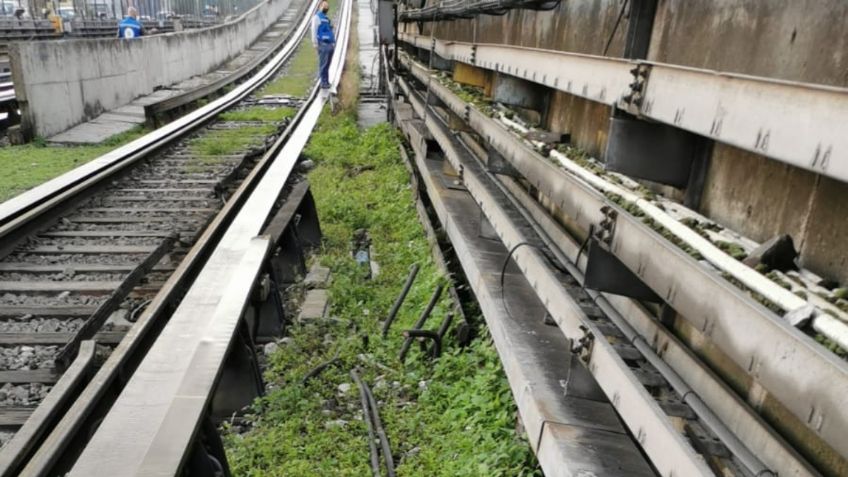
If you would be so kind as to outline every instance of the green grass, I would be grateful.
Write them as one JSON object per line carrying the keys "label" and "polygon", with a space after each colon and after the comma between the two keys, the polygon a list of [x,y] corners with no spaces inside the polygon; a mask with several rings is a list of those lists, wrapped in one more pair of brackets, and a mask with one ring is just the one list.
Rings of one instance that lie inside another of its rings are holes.
{"label": "green grass", "polygon": [[205,156],[191,162],[190,165],[217,163],[217,159],[209,156],[223,156],[241,153],[253,146],[261,144],[266,136],[273,134],[276,130],[275,125],[256,125],[244,126],[231,129],[211,130],[189,141],[188,146],[191,155]]}
{"label": "green grass", "polygon": [[269,95],[287,95],[295,97],[305,97],[310,91],[316,80],[318,64],[318,56],[309,39],[305,37],[294,56],[287,65],[282,76],[269,83],[259,91],[258,96]]}
{"label": "green grass", "polygon": [[[270,95],[285,95],[302,98],[310,92],[316,82],[318,69],[318,55],[309,38],[305,36],[294,56],[287,64],[281,76],[269,83],[257,93],[257,96]],[[330,16],[333,20],[333,28],[338,31],[337,17],[339,13],[338,8],[339,0],[329,0]]]}
{"label": "green grass", "polygon": [[[404,367],[396,357],[402,341],[399,331],[411,327],[437,284],[447,282],[433,263],[425,233],[417,218],[411,194],[408,173],[400,161],[396,133],[388,124],[359,132],[353,115],[346,112],[334,117],[325,113],[304,154],[318,164],[309,176],[319,212],[325,242],[319,260],[333,271],[330,315],[339,322],[291,326],[289,336],[293,339],[270,356],[266,379],[274,389],[254,404],[254,428],[246,434],[227,434],[225,440],[233,474],[243,476],[370,476],[367,437],[356,387],[340,394],[339,384],[352,383],[348,373],[353,366],[360,366],[363,379],[372,386],[393,448],[400,476],[539,476],[527,441],[515,431],[516,409],[496,352],[483,326],[471,346],[460,350],[453,339],[447,341],[445,354],[435,362],[427,360],[414,346]],[[365,271],[351,259],[350,238],[358,228],[368,229],[381,271],[377,278],[365,279]],[[390,307],[413,263],[420,263],[421,271],[387,340],[380,337],[380,321]],[[304,386],[300,380],[312,368],[337,354],[341,362]],[[425,327],[433,330],[450,309],[449,299],[443,298]],[[357,359],[360,353],[395,370],[388,372]],[[348,424],[335,428],[327,423],[343,419]]]}
{"label": "green grass", "polygon": [[0,169],[3,173],[0,177],[0,202],[4,201],[66,172],[108,152],[117,147],[138,138],[147,132],[143,128],[139,127],[130,131],[116,135],[97,145],[75,146],[49,146],[43,139],[26,145],[0,147]]}
{"label": "green grass", "polygon": [[271,108],[260,106],[247,107],[249,108],[238,109],[226,112],[219,115],[219,119],[226,121],[250,121],[273,122],[278,122],[294,116],[297,111],[295,108],[285,107]]}

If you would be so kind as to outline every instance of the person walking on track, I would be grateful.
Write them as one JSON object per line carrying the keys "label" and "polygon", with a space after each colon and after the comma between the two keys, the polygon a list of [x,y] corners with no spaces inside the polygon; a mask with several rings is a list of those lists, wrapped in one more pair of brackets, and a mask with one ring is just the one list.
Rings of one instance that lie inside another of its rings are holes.
{"label": "person walking on track", "polygon": [[329,5],[327,1],[322,1],[319,6],[319,10],[314,16],[312,20],[312,42],[317,51],[319,60],[319,71],[320,87],[324,90],[329,90],[331,86],[329,80],[329,68],[333,56],[335,45],[335,38],[331,22],[327,14],[329,10]]}

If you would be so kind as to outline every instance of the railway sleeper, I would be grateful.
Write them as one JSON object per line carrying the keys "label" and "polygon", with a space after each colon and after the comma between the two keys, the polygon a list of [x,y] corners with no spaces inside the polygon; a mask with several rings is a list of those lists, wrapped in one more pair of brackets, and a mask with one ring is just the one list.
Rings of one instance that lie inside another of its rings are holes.
{"label": "railway sleeper", "polygon": [[[195,406],[181,397],[174,401],[161,429],[151,436],[151,448],[173,456],[178,453],[185,456],[183,470],[198,475],[229,475],[226,459],[217,429],[221,421],[237,419],[265,390],[255,350],[256,345],[278,338],[284,332],[287,319],[280,290],[285,278],[299,279],[304,276],[300,267],[305,261],[304,254],[319,245],[321,238],[317,212],[306,179],[289,187],[278,199],[278,204],[263,228],[261,237],[254,239],[240,260],[231,260],[225,268],[208,273],[211,279],[230,283],[213,289],[227,289],[224,298],[207,310],[201,302],[193,303],[201,295],[189,293],[180,305],[188,315],[213,317],[220,322],[215,329],[227,322],[233,330],[215,334],[218,340],[229,343],[217,377],[208,379],[209,373],[197,372],[200,361],[213,365],[208,354],[199,348],[196,355],[188,357],[191,369],[180,385],[180,396],[204,396],[204,386],[213,386],[207,405],[186,412],[182,406]],[[167,328],[149,353],[172,353],[172,341],[185,338],[175,329],[169,336]],[[110,432],[111,426],[105,421],[77,463],[71,474],[87,467],[87,454],[92,448],[98,449],[100,432]],[[197,429],[192,438],[179,438],[188,445],[174,447],[171,439],[158,439],[159,436],[174,435],[184,436],[187,429]],[[152,379],[161,381],[156,372],[148,373],[142,364],[131,379]],[[130,381],[122,396],[142,397],[136,393],[126,393],[134,383]],[[112,408],[112,412],[121,412],[121,400]],[[226,333],[232,333],[232,338],[225,337]],[[233,321],[233,312],[239,318]]]}

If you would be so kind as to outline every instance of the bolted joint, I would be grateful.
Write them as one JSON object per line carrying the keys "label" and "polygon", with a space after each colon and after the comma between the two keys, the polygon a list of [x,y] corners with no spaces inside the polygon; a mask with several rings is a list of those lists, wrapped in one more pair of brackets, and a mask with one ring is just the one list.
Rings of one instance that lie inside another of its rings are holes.
{"label": "bolted joint", "polygon": [[588,363],[592,353],[592,349],[594,341],[594,337],[591,331],[583,325],[579,326],[583,333],[583,334],[572,347],[571,351],[580,358],[582,362]]}
{"label": "bolted joint", "polygon": [[257,283],[253,293],[253,300],[260,303],[265,302],[268,298],[270,294],[271,288],[271,279],[267,273],[261,276]]}

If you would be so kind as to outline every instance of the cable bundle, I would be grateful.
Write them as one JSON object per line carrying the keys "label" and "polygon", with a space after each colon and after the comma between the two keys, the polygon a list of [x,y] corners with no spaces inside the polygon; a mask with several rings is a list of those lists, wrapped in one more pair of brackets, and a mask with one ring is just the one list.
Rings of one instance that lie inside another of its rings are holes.
{"label": "cable bundle", "polygon": [[399,13],[399,22],[419,22],[464,19],[472,18],[478,15],[502,15],[510,10],[517,9],[551,10],[557,6],[560,0],[481,0],[477,1],[457,0],[448,0],[426,7],[407,10]]}

